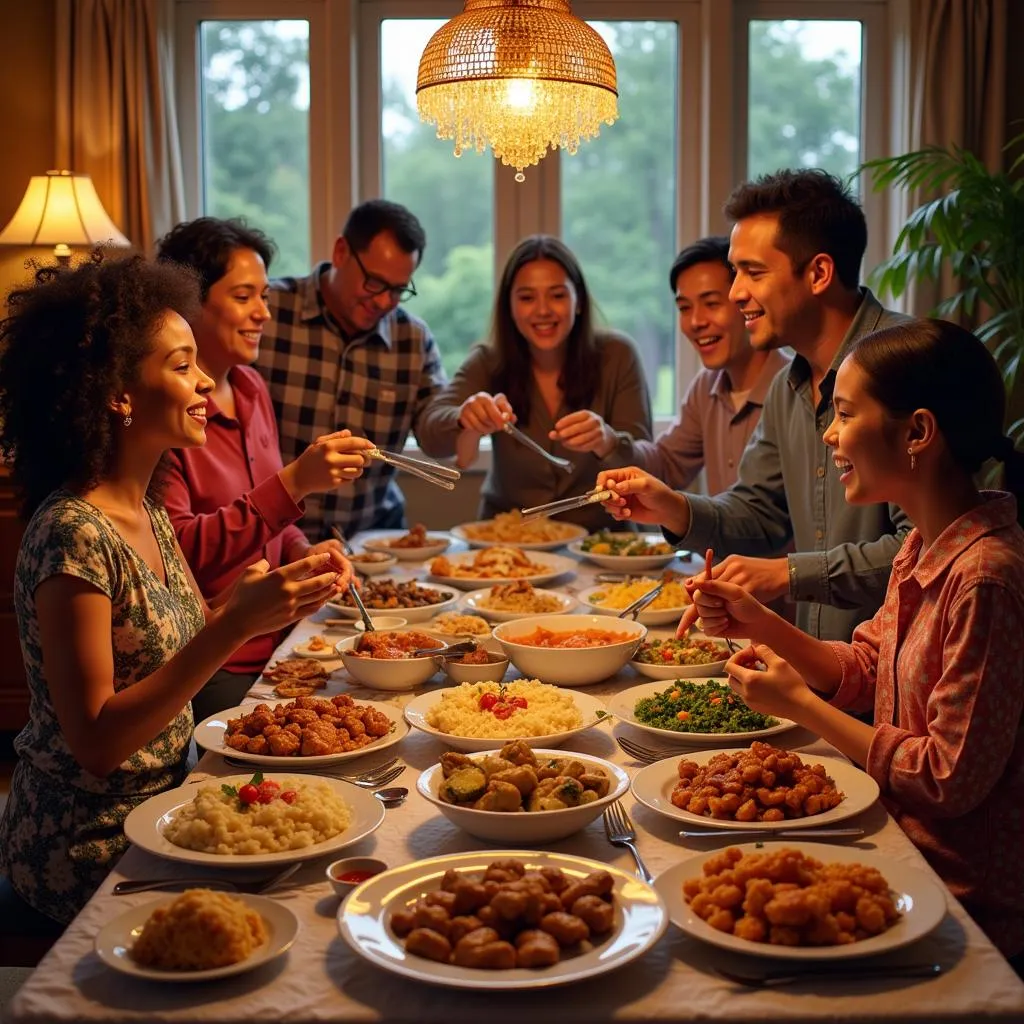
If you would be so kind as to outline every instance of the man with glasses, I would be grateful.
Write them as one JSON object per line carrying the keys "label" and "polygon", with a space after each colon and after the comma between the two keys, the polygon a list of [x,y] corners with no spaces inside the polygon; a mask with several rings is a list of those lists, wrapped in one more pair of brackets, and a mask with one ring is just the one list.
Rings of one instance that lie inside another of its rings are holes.
{"label": "man with glasses", "polygon": [[[319,263],[308,277],[272,280],[269,303],[273,319],[266,325],[256,366],[266,379],[277,414],[283,458],[292,460],[319,436],[345,427],[372,440],[381,449],[400,450],[433,396],[447,383],[435,342],[426,323],[407,312],[399,303],[417,294],[412,277],[425,249],[426,237],[419,220],[402,205],[376,198],[354,208],[334,245],[331,261]],[[330,493],[307,496],[301,526],[312,542],[329,538],[332,525],[348,536],[365,529],[405,527],[404,499],[392,467],[374,460],[359,479]],[[437,458],[454,452],[436,449],[426,451]]]}

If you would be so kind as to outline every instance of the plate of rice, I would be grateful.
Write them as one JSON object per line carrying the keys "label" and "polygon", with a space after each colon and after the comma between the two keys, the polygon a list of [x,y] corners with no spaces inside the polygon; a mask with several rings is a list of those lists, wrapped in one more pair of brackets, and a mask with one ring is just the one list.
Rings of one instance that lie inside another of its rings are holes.
{"label": "plate of rice", "polygon": [[[593,614],[616,615],[660,583],[661,579],[652,577],[632,577],[622,582],[601,584],[582,591],[578,598]],[[637,621],[647,626],[667,625],[677,623],[690,601],[681,578],[674,576],[665,583],[661,593],[638,615]]]}
{"label": "plate of rice", "polygon": [[518,679],[504,685],[494,682],[464,683],[459,686],[435,690],[417,696],[405,706],[405,716],[410,725],[441,740],[451,749],[469,753],[497,750],[511,739],[522,739],[533,748],[558,747],[571,737],[605,720],[608,714],[604,704],[593,696],[528,679]]}
{"label": "plate of rice", "polygon": [[526,581],[515,581],[470,592],[465,596],[463,603],[467,611],[489,620],[499,622],[510,621],[527,615],[548,614],[564,614],[576,607],[576,600],[572,596],[551,590],[539,588]]}

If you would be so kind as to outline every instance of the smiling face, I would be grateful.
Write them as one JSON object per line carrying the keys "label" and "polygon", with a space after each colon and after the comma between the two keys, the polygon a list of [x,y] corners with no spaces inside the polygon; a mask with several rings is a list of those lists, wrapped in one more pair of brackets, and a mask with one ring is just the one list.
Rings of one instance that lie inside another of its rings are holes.
{"label": "smiling face", "polygon": [[817,300],[809,272],[795,273],[790,257],[775,245],[778,228],[778,214],[757,214],[738,221],[731,231],[729,258],[737,272],[728,296],[737,305],[745,319],[751,346],[758,351],[790,346],[800,351],[802,343],[814,341]]}
{"label": "smiling face", "polygon": [[155,450],[204,445],[206,438],[206,395],[213,389],[213,381],[200,369],[196,360],[197,351],[191,328],[179,314],[168,310],[154,330],[151,349],[139,364],[136,381],[126,390],[127,411],[117,410],[120,415],[130,410],[132,425],[125,429],[132,441],[143,440]]}
{"label": "smiling face", "polygon": [[524,264],[516,273],[512,283],[509,299],[511,315],[517,329],[535,353],[557,351],[563,348],[574,326],[579,309],[577,292],[568,272],[559,262],[549,259],[538,259]]}
{"label": "smiling face", "polygon": [[721,263],[710,261],[695,264],[682,271],[677,278],[675,292],[681,330],[696,350],[705,368],[712,370],[726,368],[749,354],[750,344],[743,315],[735,304],[728,299],[732,279],[728,268]]}
{"label": "smiling face", "polygon": [[833,395],[834,417],[822,438],[833,450],[833,460],[844,488],[846,500],[853,505],[896,501],[908,479],[907,432],[902,421],[894,419],[867,391],[868,377],[851,357],[846,357],[837,371]]}
{"label": "smiling face", "polygon": [[256,359],[264,326],[270,317],[267,299],[269,292],[266,268],[260,255],[250,248],[240,248],[232,251],[225,274],[211,285],[194,329],[201,363],[216,372],[237,365],[248,365]]}

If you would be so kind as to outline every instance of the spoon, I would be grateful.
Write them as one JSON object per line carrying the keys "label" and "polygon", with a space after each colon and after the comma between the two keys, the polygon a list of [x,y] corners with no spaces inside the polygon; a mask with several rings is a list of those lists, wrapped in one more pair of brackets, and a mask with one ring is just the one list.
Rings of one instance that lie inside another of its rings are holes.
{"label": "spoon", "polygon": [[373,795],[387,808],[397,807],[403,803],[409,792],[407,788],[399,786],[385,788],[374,791]]}

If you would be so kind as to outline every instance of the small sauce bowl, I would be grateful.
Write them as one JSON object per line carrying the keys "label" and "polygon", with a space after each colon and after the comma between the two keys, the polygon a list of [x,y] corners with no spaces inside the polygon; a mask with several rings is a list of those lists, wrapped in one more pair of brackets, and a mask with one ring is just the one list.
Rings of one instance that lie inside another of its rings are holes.
{"label": "small sauce bowl", "polygon": [[[370,617],[375,629],[381,631],[399,628],[408,624],[408,620],[400,616],[388,615],[376,615],[371,612]],[[353,628],[357,631],[365,631],[365,625],[361,619],[357,619],[353,624]]]}
{"label": "small sauce bowl", "polygon": [[369,857],[352,857],[341,859],[331,863],[326,870],[325,874],[333,890],[339,897],[344,898],[365,880],[387,870],[387,864],[380,859]]}

